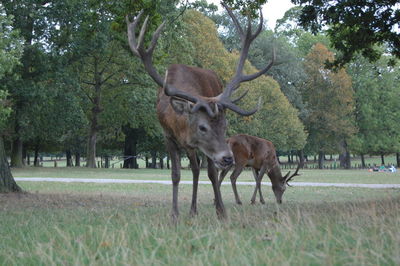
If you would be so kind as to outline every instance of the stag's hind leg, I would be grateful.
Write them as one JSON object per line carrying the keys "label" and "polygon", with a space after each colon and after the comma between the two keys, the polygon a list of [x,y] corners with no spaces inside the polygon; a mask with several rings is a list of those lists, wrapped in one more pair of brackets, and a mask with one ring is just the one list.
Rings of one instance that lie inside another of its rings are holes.
{"label": "stag's hind leg", "polygon": [[200,170],[199,164],[197,158],[196,152],[194,151],[188,151],[187,155],[190,161],[191,168],[193,176],[193,183],[192,200],[190,212],[190,215],[193,216],[197,214],[197,197],[198,185]]}
{"label": "stag's hind leg", "polygon": [[180,171],[181,167],[180,162],[180,158],[179,149],[176,143],[172,140],[168,138],[167,137],[166,142],[168,151],[170,155],[171,161],[171,177],[173,185],[172,211],[171,215],[173,219],[175,222],[179,215],[178,202],[178,191],[180,179]]}

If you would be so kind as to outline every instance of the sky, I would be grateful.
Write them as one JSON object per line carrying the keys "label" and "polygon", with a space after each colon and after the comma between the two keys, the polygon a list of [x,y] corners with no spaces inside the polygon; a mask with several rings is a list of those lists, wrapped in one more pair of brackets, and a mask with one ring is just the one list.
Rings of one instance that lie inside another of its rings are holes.
{"label": "sky", "polygon": [[[290,0],[268,0],[268,1],[262,8],[264,19],[266,19],[268,24],[269,28],[273,30],[275,28],[276,20],[282,18],[287,10],[294,6],[291,2]],[[207,2],[216,4],[219,8],[221,11],[222,9],[223,8],[219,5],[220,0],[207,0]]]}

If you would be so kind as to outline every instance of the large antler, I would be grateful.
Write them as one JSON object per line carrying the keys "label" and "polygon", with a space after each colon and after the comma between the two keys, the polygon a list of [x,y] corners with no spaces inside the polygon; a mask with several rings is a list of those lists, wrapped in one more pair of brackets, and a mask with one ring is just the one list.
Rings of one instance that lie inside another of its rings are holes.
{"label": "large antler", "polygon": [[219,97],[219,101],[223,106],[236,112],[241,115],[247,116],[255,113],[258,109],[258,107],[251,111],[247,111],[241,110],[238,106],[233,103],[236,101],[229,100],[234,91],[239,87],[242,82],[250,81],[266,73],[273,65],[275,61],[275,50],[273,50],[273,57],[270,63],[266,67],[259,71],[253,74],[247,75],[243,75],[243,68],[248,55],[249,49],[252,42],[260,33],[262,29],[263,21],[263,16],[260,8],[260,21],[258,26],[253,35],[251,27],[251,22],[250,18],[248,18],[246,31],[244,31],[239,22],[233,13],[230,7],[229,7],[221,0],[221,5],[226,9],[229,15],[232,19],[237,31],[240,36],[241,40],[241,49],[239,61],[237,65],[235,76],[231,80],[226,86],[222,94],[217,97]]}
{"label": "large antler", "polygon": [[290,171],[284,176],[285,183],[289,186],[291,186],[288,182],[295,176],[300,176],[300,174],[298,174],[298,172],[301,167],[302,163],[300,162],[297,167],[295,172],[290,176],[289,177]]}
{"label": "large antler", "polygon": [[143,13],[143,9],[136,17],[131,23],[128,16],[126,16],[127,30],[129,44],[130,48],[134,54],[140,58],[143,63],[145,68],[148,73],[152,78],[159,86],[164,87],[164,91],[166,95],[171,96],[177,97],[195,103],[194,110],[198,110],[201,106],[207,111],[210,116],[214,116],[215,115],[208,104],[202,99],[194,96],[190,94],[178,89],[164,82],[164,78],[159,75],[159,74],[153,65],[152,60],[153,52],[156,46],[159,37],[162,30],[165,25],[165,21],[160,25],[154,33],[149,47],[145,50],[144,43],[144,37],[147,27],[148,20],[149,16],[146,17],[141,28],[138,38],[136,38],[136,28]]}

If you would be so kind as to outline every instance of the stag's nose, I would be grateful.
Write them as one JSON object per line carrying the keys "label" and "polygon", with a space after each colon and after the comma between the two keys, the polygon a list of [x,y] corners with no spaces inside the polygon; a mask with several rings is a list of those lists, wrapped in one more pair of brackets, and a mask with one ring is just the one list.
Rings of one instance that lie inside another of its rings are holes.
{"label": "stag's nose", "polygon": [[233,161],[233,157],[231,156],[224,156],[223,159],[224,164],[227,166],[228,166],[232,165]]}

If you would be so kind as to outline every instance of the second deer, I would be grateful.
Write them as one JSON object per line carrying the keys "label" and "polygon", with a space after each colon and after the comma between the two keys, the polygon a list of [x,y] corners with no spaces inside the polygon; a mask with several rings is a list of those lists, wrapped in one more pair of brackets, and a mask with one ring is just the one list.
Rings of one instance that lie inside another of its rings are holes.
{"label": "second deer", "polygon": [[[263,205],[265,203],[261,190],[261,180],[266,172],[272,182],[272,189],[278,203],[282,203],[282,197],[288,183],[293,177],[299,175],[298,172],[301,165],[300,162],[294,174],[290,175],[290,171],[283,177],[276,154],[275,148],[272,142],[261,138],[243,134],[240,134],[229,138],[228,137],[227,142],[233,153],[235,162],[234,169],[230,177],[235,199],[237,204],[242,204],[236,189],[236,180],[246,166],[252,167],[253,174],[256,182],[256,186],[250,203],[255,204],[257,190],[259,193],[260,197],[260,201]],[[224,178],[232,167],[224,169],[220,174],[219,181],[219,186],[220,186]]]}

